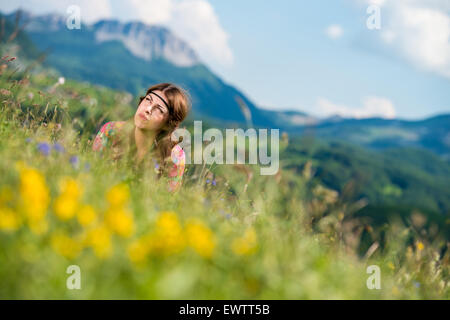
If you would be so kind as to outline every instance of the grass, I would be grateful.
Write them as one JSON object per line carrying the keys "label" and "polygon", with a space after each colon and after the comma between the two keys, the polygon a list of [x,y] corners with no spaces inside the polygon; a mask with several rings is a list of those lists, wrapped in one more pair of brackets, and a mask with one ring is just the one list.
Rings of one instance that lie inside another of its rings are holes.
{"label": "grass", "polygon": [[[123,119],[133,113],[128,94],[69,80],[57,86],[58,78],[45,70],[35,73],[14,71],[17,61],[1,61],[0,164],[0,298],[17,299],[287,299],[449,299],[449,259],[445,239],[425,237],[424,217],[416,212],[410,226],[394,220],[379,230],[373,230],[370,224],[354,215],[363,204],[344,202],[338,193],[321,185],[311,183],[311,165],[299,173],[283,168],[277,176],[260,176],[258,167],[217,166],[213,167],[188,166],[182,189],[174,194],[168,193],[164,179],[156,180],[151,168],[138,175],[122,162],[114,162],[91,151],[91,141],[99,126],[106,121]],[[65,284],[70,275],[66,271],[70,265],[79,265],[81,273],[81,290],[69,290]],[[369,290],[366,283],[370,275],[365,272],[370,265],[378,265],[381,271],[381,290]]]}

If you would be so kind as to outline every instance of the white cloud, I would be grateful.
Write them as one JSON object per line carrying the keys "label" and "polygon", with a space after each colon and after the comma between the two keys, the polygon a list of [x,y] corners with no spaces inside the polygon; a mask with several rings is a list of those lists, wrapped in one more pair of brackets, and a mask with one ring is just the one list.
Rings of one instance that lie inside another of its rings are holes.
{"label": "white cloud", "polygon": [[[381,7],[381,29],[380,35],[383,43],[393,49],[410,62],[421,69],[434,72],[450,78],[450,1],[446,0],[430,0],[426,1],[412,0],[378,0]],[[366,0],[366,4],[373,4],[375,0]]]}
{"label": "white cloud", "polygon": [[369,0],[366,2],[370,2],[368,3],[372,5],[383,6],[386,2],[386,0]]}
{"label": "white cloud", "polygon": [[187,42],[199,55],[203,61],[211,63],[218,63],[224,65],[231,65],[233,61],[233,55],[228,42],[229,36],[222,27],[212,5],[206,0],[131,0],[128,4],[128,10],[139,20],[149,24],[158,24],[167,26],[177,35]]}
{"label": "white cloud", "polygon": [[363,99],[361,107],[351,107],[344,105],[336,104],[324,98],[318,98],[315,113],[319,116],[325,117],[329,116],[338,115],[342,117],[358,118],[358,119],[362,118],[377,117],[386,118],[390,119],[395,118],[396,112],[393,103],[389,99],[381,97],[369,96]]}
{"label": "white cloud", "polygon": [[174,2],[171,0],[129,0],[127,5],[131,7],[131,11],[135,15],[136,19],[144,22],[150,24],[164,24],[170,21],[172,14]]}
{"label": "white cloud", "polygon": [[325,32],[328,37],[332,39],[336,39],[341,37],[343,34],[343,30],[341,26],[336,24],[332,25],[330,25],[330,26],[326,28]]}
{"label": "white cloud", "polygon": [[229,36],[223,28],[211,4],[206,0],[131,0],[127,1],[109,0],[19,0],[12,2],[1,1],[0,10],[10,12],[20,7],[37,14],[52,12],[66,13],[67,7],[74,4],[80,6],[82,22],[90,23],[103,18],[116,18],[122,20],[138,20],[148,24],[157,24],[166,26],[178,36],[187,42],[198,54],[204,62],[228,66],[233,63],[233,55],[229,43]]}

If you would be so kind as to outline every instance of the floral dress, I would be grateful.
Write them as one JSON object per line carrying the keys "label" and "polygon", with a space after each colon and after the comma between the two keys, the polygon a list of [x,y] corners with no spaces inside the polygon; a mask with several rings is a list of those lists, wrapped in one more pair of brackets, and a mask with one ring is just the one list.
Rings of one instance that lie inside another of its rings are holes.
{"label": "floral dress", "polygon": [[[170,191],[176,191],[181,185],[184,172],[185,168],[185,154],[183,149],[177,144],[172,149],[171,153],[171,157],[172,163],[168,171],[168,179],[169,187],[168,185]],[[126,121],[112,121],[104,124],[96,136],[93,143],[92,149],[95,151],[102,151],[105,147],[110,146],[114,146],[117,141],[119,129],[123,127]],[[155,160],[155,168],[159,170],[159,165]]]}

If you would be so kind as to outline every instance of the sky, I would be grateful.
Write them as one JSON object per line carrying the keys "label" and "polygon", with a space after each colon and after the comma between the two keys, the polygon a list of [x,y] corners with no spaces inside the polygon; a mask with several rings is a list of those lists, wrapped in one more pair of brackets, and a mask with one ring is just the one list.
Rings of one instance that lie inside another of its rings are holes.
{"label": "sky", "polygon": [[82,22],[91,23],[102,18],[114,18],[124,21],[139,20],[149,24],[165,25],[192,47],[209,68],[228,83],[236,87],[258,106],[268,109],[302,111],[315,116],[328,116],[337,115],[360,118],[376,116],[387,118],[421,119],[443,113],[450,113],[450,0],[326,0],[310,1],[282,0],[274,2],[251,0],[128,0],[24,0],[12,1],[0,0],[0,11],[9,12],[20,7],[36,13],[55,12],[65,13],[69,5],[80,5]]}

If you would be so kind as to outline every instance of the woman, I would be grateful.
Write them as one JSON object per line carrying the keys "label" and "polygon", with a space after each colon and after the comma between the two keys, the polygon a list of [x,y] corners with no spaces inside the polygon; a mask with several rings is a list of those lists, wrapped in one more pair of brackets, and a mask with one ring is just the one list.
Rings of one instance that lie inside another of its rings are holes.
{"label": "woman", "polygon": [[140,102],[133,118],[126,121],[113,121],[105,123],[101,128],[94,140],[92,147],[94,151],[101,151],[111,148],[114,160],[121,158],[125,153],[132,167],[141,172],[142,164],[149,163],[151,158],[158,175],[167,174],[170,191],[175,191],[180,187],[185,165],[185,155],[183,149],[175,142],[171,140],[171,135],[187,115],[191,107],[187,93],[182,89],[170,83],[162,83],[153,86],[148,89],[145,96],[140,98]]}

